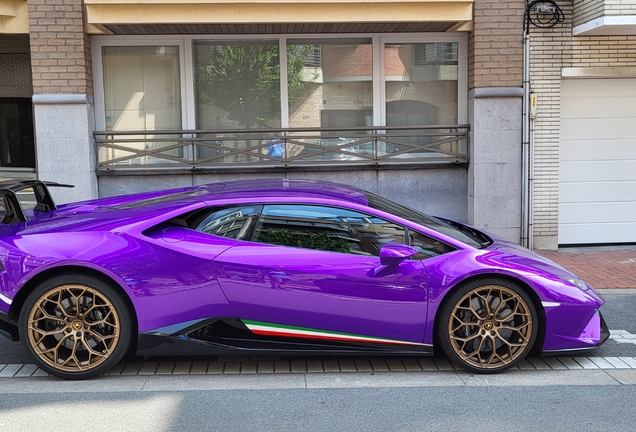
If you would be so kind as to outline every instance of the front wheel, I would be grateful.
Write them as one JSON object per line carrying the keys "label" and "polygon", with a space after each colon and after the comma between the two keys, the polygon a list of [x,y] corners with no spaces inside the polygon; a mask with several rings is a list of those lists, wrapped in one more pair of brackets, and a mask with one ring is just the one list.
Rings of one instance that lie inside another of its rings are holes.
{"label": "front wheel", "polygon": [[131,321],[128,309],[121,294],[108,284],[98,279],[82,275],[66,275],[52,278],[34,289],[27,298],[20,313],[19,325],[20,337],[28,354],[32,357],[40,368],[56,376],[67,379],[86,379],[102,374],[119,362],[127,351],[131,336]]}
{"label": "front wheel", "polygon": [[502,371],[510,368],[526,357],[532,348],[538,331],[538,322],[536,310],[528,294],[518,285],[510,282],[492,279],[476,281],[463,286],[448,297],[441,308],[436,330],[439,342],[446,355],[455,363],[471,372],[484,373],[493,373]]}

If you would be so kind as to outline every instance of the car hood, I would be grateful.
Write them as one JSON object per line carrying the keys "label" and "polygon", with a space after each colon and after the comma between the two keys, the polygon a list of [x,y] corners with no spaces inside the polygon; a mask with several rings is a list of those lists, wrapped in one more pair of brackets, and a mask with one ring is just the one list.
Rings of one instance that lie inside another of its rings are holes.
{"label": "car hood", "polygon": [[547,258],[539,254],[524,247],[503,239],[491,236],[493,243],[484,249],[496,252],[502,254],[497,258],[503,261],[517,265],[525,266],[529,267],[558,276],[579,277],[562,266]]}

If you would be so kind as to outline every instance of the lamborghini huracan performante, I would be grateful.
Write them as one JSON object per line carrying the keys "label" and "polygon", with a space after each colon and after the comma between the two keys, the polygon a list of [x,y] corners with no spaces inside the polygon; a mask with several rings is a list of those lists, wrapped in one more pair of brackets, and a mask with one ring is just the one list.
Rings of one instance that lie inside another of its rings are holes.
{"label": "lamborghini huracan performante", "polygon": [[592,287],[564,268],[520,246],[464,224],[429,216],[354,187],[321,181],[266,179],[228,182],[108,198],[56,206],[49,190],[63,185],[38,181],[7,181],[0,183],[1,210],[0,239],[0,332],[15,341],[21,340],[30,357],[42,369],[60,378],[83,379],[104,373],[130,353],[142,356],[255,354],[272,355],[429,355],[440,349],[455,363],[472,372],[493,373],[509,369],[527,356],[588,349],[601,345],[610,335],[599,309],[605,301]]}

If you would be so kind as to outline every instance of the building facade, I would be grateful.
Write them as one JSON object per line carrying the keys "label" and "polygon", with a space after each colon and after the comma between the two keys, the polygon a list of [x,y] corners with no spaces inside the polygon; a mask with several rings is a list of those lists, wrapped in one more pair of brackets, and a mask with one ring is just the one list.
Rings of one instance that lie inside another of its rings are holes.
{"label": "building facade", "polygon": [[[611,216],[622,212],[601,204],[590,195],[592,173],[598,168],[595,194],[610,199],[601,170],[617,172],[633,155],[633,91],[636,40],[629,25],[620,27],[621,35],[587,34],[616,31],[613,5],[602,8],[582,2],[558,2],[565,19],[548,28],[530,27],[530,89],[537,99],[527,162],[523,158],[523,32],[525,3],[488,0],[408,1],[341,0],[323,1],[255,0],[239,3],[222,0],[0,0],[0,125],[3,134],[19,137],[17,141],[3,138],[0,150],[1,177],[32,176],[76,185],[74,189],[58,191],[58,202],[242,178],[283,177],[327,179],[355,185],[427,212],[469,223],[511,240],[547,250],[565,244],[635,242],[608,234],[589,238],[586,233],[619,223],[615,220],[580,219],[599,211]],[[594,143],[614,132],[615,112],[586,110],[582,107],[616,106],[612,97],[622,97],[624,119],[621,147],[594,149]],[[627,210],[636,206],[628,171],[624,171],[618,200]],[[596,167],[603,156],[619,163],[606,169]],[[623,232],[636,222],[626,221],[617,232]],[[617,15],[629,16],[629,3]],[[524,196],[530,196],[530,205],[524,208]]]}
{"label": "building facade", "polygon": [[548,28],[530,28],[531,61],[530,66],[531,89],[537,96],[537,115],[534,121],[534,182],[533,219],[534,247],[542,249],[554,249],[558,245],[636,243],[636,1],[576,0],[555,2],[563,14],[563,22]]}

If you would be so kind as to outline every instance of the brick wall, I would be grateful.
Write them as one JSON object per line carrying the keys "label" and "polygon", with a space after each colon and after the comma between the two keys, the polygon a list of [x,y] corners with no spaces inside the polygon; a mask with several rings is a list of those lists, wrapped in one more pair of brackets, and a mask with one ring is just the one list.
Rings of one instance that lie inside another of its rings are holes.
{"label": "brick wall", "polygon": [[0,97],[32,97],[31,74],[28,54],[0,54]]}
{"label": "brick wall", "polygon": [[524,2],[519,0],[506,1],[496,0],[475,0],[473,30],[469,37],[469,88],[492,87],[522,87],[522,60],[523,50],[521,44],[524,6]]}
{"label": "brick wall", "polygon": [[636,14],[636,0],[573,0],[574,8],[574,27],[604,16],[631,15]]}
{"label": "brick wall", "polygon": [[535,245],[539,248],[555,248],[558,228],[559,169],[560,98],[562,68],[573,67],[636,67],[636,36],[604,36],[572,37],[572,23],[573,11],[571,2],[558,1],[566,17],[565,23],[549,29],[531,28],[531,90],[538,95],[538,116],[534,123],[535,134],[534,139],[534,225]]}
{"label": "brick wall", "polygon": [[341,45],[331,46],[326,43],[322,45],[322,64],[324,76],[327,79],[333,77],[351,77],[366,76],[370,77],[372,73],[372,48],[370,44],[350,45]]}
{"label": "brick wall", "polygon": [[82,0],[28,0],[31,52],[34,93],[57,93],[92,94],[93,90],[89,35],[84,33],[84,14]]}
{"label": "brick wall", "polygon": [[576,26],[595,19],[599,18],[603,15],[605,0],[573,0],[574,7],[573,16],[573,20],[574,26]]}

